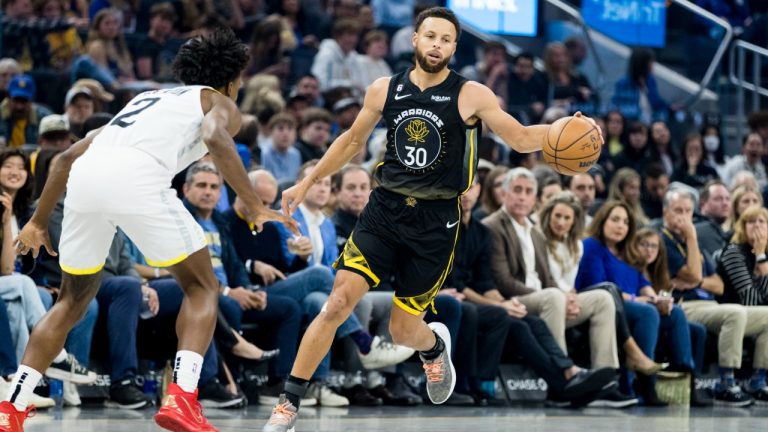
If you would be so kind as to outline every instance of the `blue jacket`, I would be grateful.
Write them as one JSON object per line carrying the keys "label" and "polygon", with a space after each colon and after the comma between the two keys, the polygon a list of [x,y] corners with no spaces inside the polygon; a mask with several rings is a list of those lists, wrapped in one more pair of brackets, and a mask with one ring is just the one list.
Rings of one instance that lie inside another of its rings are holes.
{"label": "blue jacket", "polygon": [[[221,243],[221,259],[227,278],[229,287],[245,287],[251,284],[244,264],[240,259],[237,253],[230,229],[228,219],[220,212],[214,210],[211,219],[219,232]],[[195,208],[184,198],[184,205],[197,221],[198,216]]]}
{"label": "blue jacket", "polygon": [[[332,269],[332,265],[338,256],[338,246],[336,242],[336,229],[331,219],[326,217],[320,226],[320,231],[322,236],[324,248],[322,260],[320,264]],[[293,218],[298,222],[302,236],[309,236],[309,229],[305,218],[300,208],[294,213]],[[284,237],[284,244],[292,234],[281,224]],[[289,255],[289,262],[293,262],[295,255]],[[314,258],[310,258],[309,265],[314,265]]]}
{"label": "blue jacket", "polygon": [[[611,101],[611,107],[619,110],[625,117],[628,121],[640,119],[641,114],[640,107],[640,90],[631,80],[627,75],[615,84],[615,89]],[[669,104],[661,98],[658,89],[658,85],[653,75],[649,75],[647,79],[647,95],[653,112],[652,119],[646,120],[662,120],[666,121],[668,114]]]}
{"label": "blue jacket", "polygon": [[579,291],[596,284],[607,282],[612,282],[619,286],[622,291],[628,294],[638,295],[641,288],[651,285],[641,272],[618,258],[604,245],[594,238],[583,239],[584,252],[579,264],[579,268],[574,287]]}

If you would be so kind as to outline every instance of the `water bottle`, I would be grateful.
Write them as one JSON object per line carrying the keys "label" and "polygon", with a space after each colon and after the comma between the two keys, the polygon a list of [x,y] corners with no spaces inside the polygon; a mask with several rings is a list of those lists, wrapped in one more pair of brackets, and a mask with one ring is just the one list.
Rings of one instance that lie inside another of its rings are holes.
{"label": "water bottle", "polygon": [[154,362],[148,362],[148,370],[145,376],[143,387],[143,391],[146,396],[152,401],[156,401],[158,393],[158,375],[155,366]]}
{"label": "water bottle", "polygon": [[63,382],[60,380],[52,379],[48,381],[49,387],[49,397],[55,401],[56,406],[57,410],[63,407]]}

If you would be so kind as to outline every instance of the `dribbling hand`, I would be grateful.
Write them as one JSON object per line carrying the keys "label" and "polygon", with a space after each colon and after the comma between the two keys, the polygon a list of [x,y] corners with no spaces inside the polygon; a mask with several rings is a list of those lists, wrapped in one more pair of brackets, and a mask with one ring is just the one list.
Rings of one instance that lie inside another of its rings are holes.
{"label": "dribbling hand", "polygon": [[52,248],[48,232],[47,227],[42,227],[33,221],[29,221],[23,228],[14,242],[17,254],[25,255],[31,251],[34,258],[38,257],[40,247],[44,247],[47,253],[52,256],[57,256],[57,253]]}
{"label": "dribbling hand", "polygon": [[600,140],[601,147],[605,144],[603,135],[602,130],[597,124],[591,117],[585,116],[579,111],[577,111],[574,115],[575,117],[579,117],[584,119],[586,120],[597,130]]}
{"label": "dribbling hand", "polygon": [[303,184],[303,182],[299,182],[282,193],[282,199],[281,206],[284,214],[291,216],[296,210],[305,197],[308,189]]}
{"label": "dribbling hand", "polygon": [[251,219],[252,228],[259,232],[261,232],[264,223],[270,221],[276,221],[282,223],[292,232],[297,235],[300,235],[300,233],[297,221],[290,217],[290,215],[280,213],[270,209],[263,209],[258,212],[256,217]]}

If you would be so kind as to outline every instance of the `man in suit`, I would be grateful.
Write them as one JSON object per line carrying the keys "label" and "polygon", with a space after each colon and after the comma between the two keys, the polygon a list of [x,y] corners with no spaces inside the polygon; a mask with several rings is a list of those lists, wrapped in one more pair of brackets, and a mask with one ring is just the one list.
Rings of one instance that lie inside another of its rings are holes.
{"label": "man in suit", "polygon": [[548,263],[546,241],[543,234],[528,219],[536,200],[537,184],[532,172],[524,168],[515,168],[508,172],[503,183],[504,193],[503,204],[501,208],[483,220],[491,233],[492,244],[491,269],[498,291],[507,299],[514,298],[524,305],[529,312],[540,317],[547,325],[561,349],[566,353],[565,329],[590,321],[591,358],[593,367],[619,367],[615,331],[615,306],[609,294],[601,289],[577,294],[573,290],[566,292],[560,289],[551,274]]}

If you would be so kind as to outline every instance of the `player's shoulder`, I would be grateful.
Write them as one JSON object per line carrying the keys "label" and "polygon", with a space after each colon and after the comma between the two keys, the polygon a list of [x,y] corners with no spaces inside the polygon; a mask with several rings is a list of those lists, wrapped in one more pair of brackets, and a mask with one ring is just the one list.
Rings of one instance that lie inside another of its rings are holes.
{"label": "player's shoulder", "polygon": [[461,92],[470,95],[486,95],[493,92],[487,87],[483,84],[476,81],[467,79],[464,83],[461,88]]}
{"label": "player's shoulder", "polygon": [[373,108],[380,111],[382,110],[386,101],[392,77],[383,77],[377,79],[370,85],[366,91],[364,104],[366,107]]}

